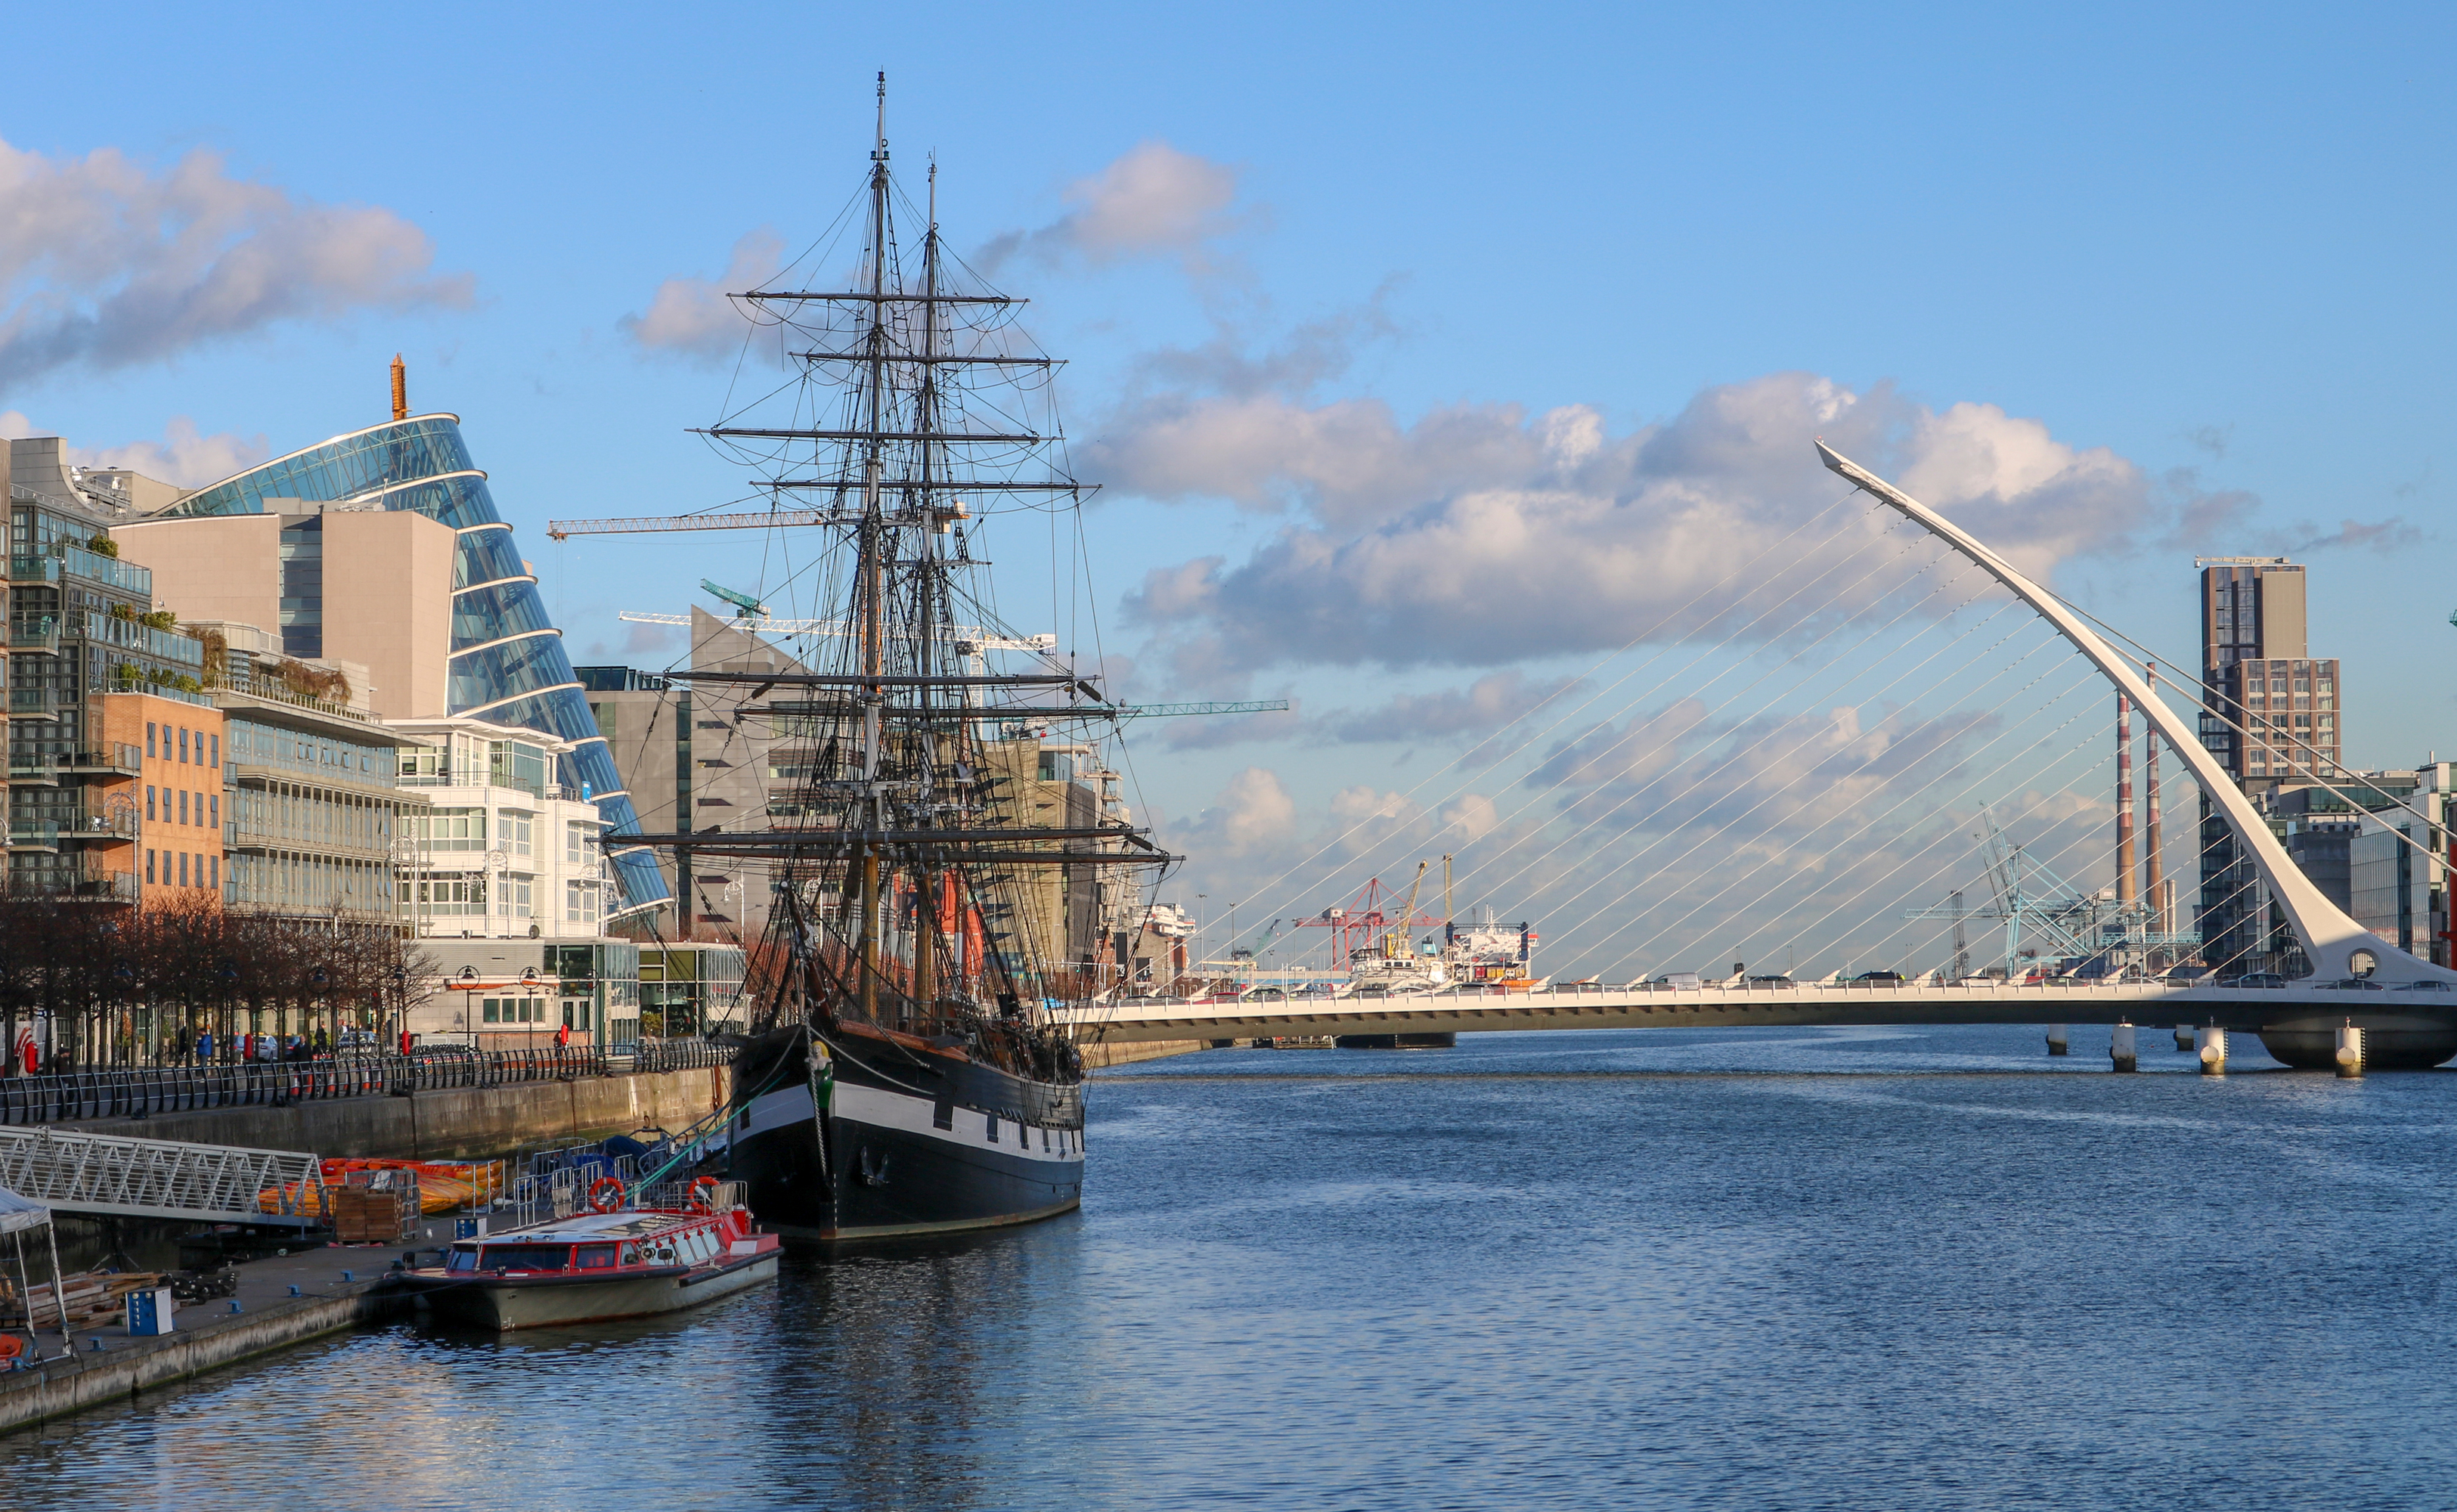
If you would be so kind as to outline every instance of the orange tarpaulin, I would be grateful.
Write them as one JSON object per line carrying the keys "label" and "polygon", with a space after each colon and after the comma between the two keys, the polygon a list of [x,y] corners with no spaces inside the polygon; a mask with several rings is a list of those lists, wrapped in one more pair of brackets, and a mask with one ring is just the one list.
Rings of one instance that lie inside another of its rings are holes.
{"label": "orange tarpaulin", "polygon": [[[430,1215],[493,1200],[505,1188],[505,1164],[500,1161],[469,1162],[426,1162],[375,1158],[335,1158],[320,1162],[323,1183],[328,1189],[349,1184],[352,1173],[360,1173],[360,1184],[364,1184],[366,1173],[387,1170],[404,1170],[416,1174],[422,1212]],[[314,1192],[302,1196],[296,1186],[288,1186],[279,1189],[264,1189],[258,1194],[258,1210],[267,1213],[314,1206]]]}

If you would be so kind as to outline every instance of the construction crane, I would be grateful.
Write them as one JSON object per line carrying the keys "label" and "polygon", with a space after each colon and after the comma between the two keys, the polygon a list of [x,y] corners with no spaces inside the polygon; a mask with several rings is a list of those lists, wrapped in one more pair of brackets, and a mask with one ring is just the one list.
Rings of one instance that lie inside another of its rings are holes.
{"label": "construction crane", "polygon": [[[841,512],[825,509],[775,507],[756,512],[690,514],[648,517],[621,517],[549,521],[547,536],[559,541],[577,535],[765,528],[773,527],[807,527],[859,518],[859,511]],[[962,486],[962,493],[1052,491],[1068,493],[1086,501],[1099,490],[1098,486],[973,479]],[[867,485],[859,478],[763,479],[756,486],[774,490],[807,489],[859,491]],[[902,492],[920,487],[912,480],[881,480],[881,492]]]}
{"label": "construction crane", "polygon": [[1285,712],[1291,707],[1287,699],[1147,705],[1125,705],[1110,706],[1103,712],[1120,718],[1201,715]]}
{"label": "construction crane", "polygon": [[2199,942],[2199,935],[2161,933],[2153,928],[2155,912],[2146,902],[2116,902],[2112,891],[2092,894],[2071,883],[2003,834],[1989,812],[1982,810],[1983,827],[1972,837],[1980,842],[1984,868],[1993,898],[1987,908],[1964,908],[1958,892],[1951,905],[1907,911],[1907,919],[1951,919],[1955,923],[1959,955],[1962,922],[1978,917],[2004,922],[2004,968],[2010,981],[2020,973],[2026,929],[2035,942],[2027,953],[2078,961],[2101,954],[2130,956],[2149,946],[2188,947]]}
{"label": "construction crane", "polygon": [[755,597],[724,588],[708,579],[701,579],[700,586],[703,590],[719,599],[735,607],[738,618],[766,618],[766,605]]}
{"label": "construction crane", "polygon": [[550,520],[547,532],[549,538],[560,542],[573,535],[761,528],[775,526],[812,526],[824,523],[836,517],[827,511],[808,509],[780,509],[752,513],[707,514],[651,517]]}
{"label": "construction crane", "polygon": [[1394,914],[1378,878],[1373,879],[1343,906],[1328,908],[1316,917],[1289,920],[1290,928],[1320,927],[1332,931],[1332,968],[1343,969],[1361,947],[1369,947],[1384,930],[1437,925],[1446,921],[1413,915],[1413,911]]}
{"label": "construction crane", "polygon": [[[848,635],[855,630],[849,621],[770,617],[761,612],[740,616],[728,623],[733,628],[758,633],[788,634]],[[952,632],[960,643],[983,649],[1047,652],[1055,650],[1059,637],[1047,633],[1025,637],[989,636],[975,627],[955,627]],[[625,611],[617,613],[622,622],[679,627],[687,627],[692,622],[690,615]],[[713,589],[713,585],[703,582],[703,587]]]}

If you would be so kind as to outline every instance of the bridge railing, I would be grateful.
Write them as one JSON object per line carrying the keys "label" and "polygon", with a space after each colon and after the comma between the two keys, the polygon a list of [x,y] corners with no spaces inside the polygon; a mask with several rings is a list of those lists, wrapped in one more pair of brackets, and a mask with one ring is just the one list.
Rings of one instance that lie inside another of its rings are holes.
{"label": "bridge railing", "polygon": [[242,1063],[229,1066],[137,1067],[0,1078],[0,1127],[40,1125],[88,1119],[137,1117],[228,1107],[268,1106],[423,1091],[565,1082],[638,1070],[662,1072],[730,1065],[732,1049],[696,1041],[644,1046],[628,1067],[603,1047],[576,1046],[507,1050],[430,1049],[404,1056],[397,1053],[348,1054],[329,1060]]}

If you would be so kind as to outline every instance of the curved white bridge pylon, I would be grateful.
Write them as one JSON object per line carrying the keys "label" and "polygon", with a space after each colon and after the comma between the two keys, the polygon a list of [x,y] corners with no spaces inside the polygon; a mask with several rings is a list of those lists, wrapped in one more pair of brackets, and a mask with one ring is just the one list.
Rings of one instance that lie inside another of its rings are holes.
{"label": "curved white bridge pylon", "polygon": [[2043,619],[2130,701],[2195,779],[2265,883],[2311,963],[2311,976],[2289,982],[2273,975],[2220,980],[1796,984],[1774,978],[1691,986],[1572,984],[1518,991],[1452,988],[1421,993],[1320,995],[1262,990],[1207,999],[1121,998],[1060,1011],[1059,1018],[1084,1043],[1206,1040],[1215,1045],[1348,1037],[1369,1040],[1513,1029],[1986,1024],[2163,1024],[2256,1032],[2272,1056],[2296,1067],[2429,1067],[2457,1057],[2457,972],[2398,948],[2359,924],[2303,875],[2248,798],[2200,741],[2196,719],[2178,715],[2081,616],[1963,529],[1819,441],[1823,465],[1969,560]]}
{"label": "curved white bridge pylon", "polygon": [[[2125,694],[2187,768],[2251,860],[2282,909],[2312,964],[2315,980],[2367,978],[2389,987],[2420,981],[2457,982],[2457,973],[2391,946],[2335,905],[2291,860],[2251,802],[2200,742],[2197,732],[2158,698],[2131,666],[2058,600],[1962,529],[1819,441],[1817,452],[1829,469],[1929,530],[1983,570],[2045,619]],[[2355,958],[2367,954],[2369,965]]]}

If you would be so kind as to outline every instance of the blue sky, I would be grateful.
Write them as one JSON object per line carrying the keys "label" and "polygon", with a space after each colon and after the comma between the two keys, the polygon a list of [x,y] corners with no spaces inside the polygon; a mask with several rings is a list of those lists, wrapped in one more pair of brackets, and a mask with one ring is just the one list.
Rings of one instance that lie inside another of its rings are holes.
{"label": "blue sky", "polygon": [[[626,639],[616,609],[682,609],[697,579],[756,576],[745,542],[545,541],[549,516],[675,512],[736,497],[738,474],[684,432],[715,413],[725,375],[626,332],[670,279],[718,280],[747,234],[806,243],[858,185],[877,69],[887,69],[898,168],[941,162],[941,219],[958,248],[1048,232],[999,275],[1066,371],[1068,432],[1111,486],[1090,519],[1106,639],[1146,698],[1294,694],[1307,720],[1265,739],[1146,739],[1135,764],[1146,804],[1205,849],[1182,887],[1244,897],[1320,836],[1338,792],[1399,792],[1458,748],[1458,717],[1377,743],[1325,735],[1345,715],[1408,720],[1483,679],[1568,677],[1620,642],[1577,510],[1519,509],[1514,526],[1559,529],[1487,580],[1519,606],[1486,624],[1476,582],[1418,590],[1402,612],[1318,618],[1256,640],[1351,580],[1270,555],[1293,538],[1346,564],[1361,542],[1398,553],[1437,521],[1476,559],[1461,492],[1636,499],[1662,462],[1566,472],[1538,418],[1573,405],[1607,461],[1689,415],[1692,455],[1745,438],[1765,454],[1664,487],[1821,493],[1805,436],[1816,391],[1850,394],[1880,460],[1967,496],[2079,602],[2189,654],[2193,552],[2301,550],[2313,569],[2314,650],[2348,662],[2348,757],[2387,765],[2457,745],[2438,665],[2450,641],[2446,573],[2451,19],[2436,8],[2048,7],[932,8],[764,7],[124,8],[100,20],[63,7],[11,20],[12,85],[1,120],[15,197],[0,410],[94,452],[192,434],[187,459],[277,453],[384,417],[387,360],[405,353],[415,406],[459,411],[582,662],[671,655]],[[23,207],[47,174],[72,173],[134,205],[197,152],[212,194],[256,205],[288,290],[157,339],[42,324],[135,284],[202,277],[176,247],[122,267]],[[1110,166],[1161,143],[1207,209],[1150,236],[1068,241]],[[1545,554],[1564,564],[1565,619],[1542,624]],[[1740,394],[1757,419],[1703,425],[1701,397]],[[1404,837],[1354,867],[1400,871]],[[1998,460],[1956,471],[1956,435]]]}

